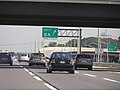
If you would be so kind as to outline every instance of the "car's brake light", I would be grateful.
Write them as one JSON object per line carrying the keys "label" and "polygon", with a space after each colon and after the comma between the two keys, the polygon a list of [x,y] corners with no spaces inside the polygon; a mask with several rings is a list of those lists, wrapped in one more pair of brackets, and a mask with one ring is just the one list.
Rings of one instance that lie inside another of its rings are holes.
{"label": "car's brake light", "polygon": [[87,62],[91,62],[90,63],[94,61],[92,60],[87,60]]}
{"label": "car's brake light", "polygon": [[58,60],[55,60],[55,63],[58,63]]}
{"label": "car's brake light", "polygon": [[77,60],[75,61],[77,62],[81,62],[81,60],[79,59]]}
{"label": "car's brake light", "polygon": [[68,63],[73,63],[73,60],[67,60]]}
{"label": "car's brake light", "polygon": [[46,60],[46,58],[43,58],[43,60]]}
{"label": "car's brake light", "polygon": [[51,60],[51,63],[55,63],[55,60]]}
{"label": "car's brake light", "polygon": [[30,60],[34,60],[34,58],[30,58]]}

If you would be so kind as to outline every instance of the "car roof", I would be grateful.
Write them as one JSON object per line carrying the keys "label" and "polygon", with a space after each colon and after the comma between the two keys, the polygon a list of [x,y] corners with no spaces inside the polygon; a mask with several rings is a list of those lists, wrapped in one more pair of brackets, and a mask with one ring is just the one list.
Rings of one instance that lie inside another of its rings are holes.
{"label": "car roof", "polygon": [[82,54],[76,54],[79,55],[88,55],[90,54],[86,54],[80,53]]}
{"label": "car roof", "polygon": [[33,54],[45,54],[43,53],[30,53]]}
{"label": "car roof", "polygon": [[10,54],[5,52],[3,53],[4,52],[0,53],[0,55],[10,55]]}
{"label": "car roof", "polygon": [[68,53],[66,52],[53,52],[54,54],[57,53]]}

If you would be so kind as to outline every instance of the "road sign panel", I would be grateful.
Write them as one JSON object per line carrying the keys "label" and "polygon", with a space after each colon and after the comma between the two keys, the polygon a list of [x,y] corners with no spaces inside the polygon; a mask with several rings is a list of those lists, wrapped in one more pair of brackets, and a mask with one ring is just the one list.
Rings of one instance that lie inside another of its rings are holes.
{"label": "road sign panel", "polygon": [[117,45],[113,44],[108,44],[108,51],[117,51]]}
{"label": "road sign panel", "polygon": [[58,28],[53,28],[43,27],[42,30],[42,38],[58,38]]}

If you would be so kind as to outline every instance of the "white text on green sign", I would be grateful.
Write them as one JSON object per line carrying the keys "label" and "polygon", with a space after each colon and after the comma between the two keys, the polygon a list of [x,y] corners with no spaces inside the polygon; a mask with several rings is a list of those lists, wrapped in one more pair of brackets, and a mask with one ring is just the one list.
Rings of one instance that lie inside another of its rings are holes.
{"label": "white text on green sign", "polygon": [[43,27],[42,30],[42,37],[45,38],[58,38],[58,28],[51,28]]}
{"label": "white text on green sign", "polygon": [[108,44],[108,51],[117,51],[117,45],[113,44]]}

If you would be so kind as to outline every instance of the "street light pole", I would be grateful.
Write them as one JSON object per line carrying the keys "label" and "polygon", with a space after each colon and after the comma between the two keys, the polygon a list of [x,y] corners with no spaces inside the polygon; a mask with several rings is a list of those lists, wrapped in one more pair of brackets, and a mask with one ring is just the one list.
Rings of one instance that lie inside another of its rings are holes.
{"label": "street light pole", "polygon": [[99,27],[98,29],[98,63],[100,60],[99,61],[100,54],[100,40],[99,31]]}
{"label": "street light pole", "polygon": [[109,62],[108,55],[108,42],[107,45],[107,62]]}

